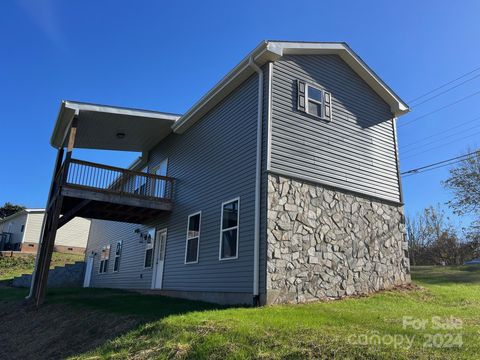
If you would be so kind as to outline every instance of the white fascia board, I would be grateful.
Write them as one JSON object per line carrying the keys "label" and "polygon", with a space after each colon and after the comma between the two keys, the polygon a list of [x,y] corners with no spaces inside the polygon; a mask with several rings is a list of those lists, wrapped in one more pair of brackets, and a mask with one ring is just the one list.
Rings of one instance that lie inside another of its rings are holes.
{"label": "white fascia board", "polygon": [[174,114],[161,112],[138,109],[103,105],[86,103],[70,101],[64,101],[66,107],[73,110],[79,111],[84,111],[99,112],[113,114],[132,116],[137,117],[143,117],[157,119],[176,121],[181,115]]}
{"label": "white fascia board", "polygon": [[286,42],[273,42],[271,47],[277,49],[283,55],[295,55],[334,54],[338,55],[386,102],[390,105],[392,113],[397,117],[409,112],[409,107],[399,96],[395,94],[371,68],[345,43],[320,43]]}
{"label": "white fascia board", "polygon": [[64,100],[61,104],[58,114],[53,132],[50,141],[51,145],[55,148],[61,148],[65,140],[72,121],[75,115],[78,115],[81,111],[85,111],[123,115],[137,117],[166,120],[175,123],[182,115],[153,111],[121,107],[103,105]]}

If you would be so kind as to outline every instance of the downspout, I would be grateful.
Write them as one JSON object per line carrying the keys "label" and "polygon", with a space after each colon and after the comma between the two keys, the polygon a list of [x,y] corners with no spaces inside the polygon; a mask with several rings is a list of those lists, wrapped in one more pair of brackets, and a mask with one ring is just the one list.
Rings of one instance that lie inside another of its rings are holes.
{"label": "downspout", "polygon": [[259,267],[260,239],[260,201],[261,173],[262,139],[263,102],[263,77],[264,79],[263,71],[255,63],[252,56],[249,59],[249,64],[258,74],[258,92],[257,125],[256,156],[255,188],[254,227],[254,259],[253,290],[253,305],[260,305],[259,292]]}

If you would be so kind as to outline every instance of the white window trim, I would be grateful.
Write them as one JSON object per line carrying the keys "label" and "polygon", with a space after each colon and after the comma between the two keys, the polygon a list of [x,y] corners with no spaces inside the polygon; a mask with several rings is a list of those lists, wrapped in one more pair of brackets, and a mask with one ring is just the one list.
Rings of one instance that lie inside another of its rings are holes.
{"label": "white window trim", "polygon": [[[220,230],[219,253],[219,261],[233,260],[238,259],[239,240],[240,218],[240,197],[236,197],[236,198],[226,201],[221,204],[221,213]],[[234,229],[235,227],[237,230],[236,254],[236,256],[234,257],[226,257],[222,258],[221,256],[222,252],[222,244],[223,232],[225,231]],[[222,228],[223,224],[223,209],[224,205],[236,201],[238,201],[237,224],[237,226],[224,229]]]}
{"label": "white window trim", "polygon": [[[330,122],[332,121],[332,117],[328,118],[325,115],[325,94],[326,90],[325,90],[319,85],[309,82],[305,82],[305,113],[315,118]],[[321,92],[322,96],[322,101],[319,101],[314,99],[310,99],[308,93],[309,87],[311,87]],[[315,114],[310,113],[308,103],[311,101],[319,105],[320,105],[322,116],[319,116]],[[332,112],[332,103],[331,94],[330,97],[330,112]]]}
{"label": "white window trim", "polygon": [[167,167],[166,175],[163,176],[167,176],[168,172],[169,158],[167,157],[165,157],[154,166],[150,169],[149,170],[151,174],[158,175],[156,174],[160,167],[161,163],[165,161],[166,163],[166,169]]}
{"label": "white window trim", "polygon": [[[117,241],[115,251],[113,262],[113,273],[119,272],[121,258],[123,251],[123,242],[124,241],[121,240]],[[115,270],[115,262],[117,258],[119,258],[118,261],[119,263],[118,268],[119,269]],[[120,253],[121,254],[117,255],[117,248],[119,243],[120,245]]]}
{"label": "white window trim", "polygon": [[[133,193],[136,194],[140,194],[140,188],[143,186],[145,186],[145,190],[147,188],[148,178],[146,177],[144,177],[145,181],[144,183],[138,186],[137,185],[139,184],[135,183],[134,186],[134,190]],[[147,165],[146,165],[137,171],[139,172],[148,174],[149,172],[149,166]],[[137,181],[135,177],[134,180],[135,182]],[[139,191],[138,193],[135,192]]]}
{"label": "white window trim", "polygon": [[[147,251],[147,247],[145,246],[144,252],[143,267],[144,271],[146,269],[152,269],[153,267],[155,252],[155,243],[156,229],[155,227],[154,235],[152,238],[152,258],[151,265],[148,267],[145,266],[146,255]],[[148,232],[149,234],[152,229],[149,229]],[[147,246],[147,243],[146,244]]]}
{"label": "white window trim", "polygon": [[[189,215],[187,221],[187,230],[185,246],[185,251],[184,264],[188,265],[191,264],[197,264],[199,261],[199,253],[200,243],[201,229],[202,213],[203,212],[199,211],[197,212]],[[198,240],[197,247],[197,252],[196,261],[193,261],[187,262],[187,257],[188,241],[191,239],[197,238],[196,237],[189,238],[188,236],[189,228],[189,222],[191,217],[196,216],[196,215],[200,215],[199,227],[198,236],[197,235]]]}
{"label": "white window trim", "polygon": [[[158,164],[151,168],[151,174],[158,175],[157,172],[160,168],[161,164],[165,161],[166,165],[166,171],[165,175],[161,175],[166,177],[168,176],[169,162],[169,158],[167,157],[163,158]],[[166,193],[167,189],[167,185],[165,181],[164,186],[164,192]],[[165,195],[167,195],[166,194],[162,194]],[[149,170],[150,172],[150,169]]]}

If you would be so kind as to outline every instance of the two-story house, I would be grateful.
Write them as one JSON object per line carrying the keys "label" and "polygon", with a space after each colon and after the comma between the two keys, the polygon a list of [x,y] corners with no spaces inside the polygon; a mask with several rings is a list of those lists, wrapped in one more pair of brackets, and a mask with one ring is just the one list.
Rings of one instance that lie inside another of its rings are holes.
{"label": "two-story house", "polygon": [[[63,101],[50,143],[59,151],[49,198],[51,217],[47,224],[31,297],[42,302],[50,244],[57,228],[76,216],[93,219],[87,248],[85,286],[133,289],[153,289],[160,294],[225,303],[259,304],[308,301],[368,293],[410,282],[396,136],[396,118],[408,112],[408,106],[344,43],[264,41],[258,46],[183,115]],[[141,152],[141,158],[128,170],[72,159],[73,148],[107,149]]]}

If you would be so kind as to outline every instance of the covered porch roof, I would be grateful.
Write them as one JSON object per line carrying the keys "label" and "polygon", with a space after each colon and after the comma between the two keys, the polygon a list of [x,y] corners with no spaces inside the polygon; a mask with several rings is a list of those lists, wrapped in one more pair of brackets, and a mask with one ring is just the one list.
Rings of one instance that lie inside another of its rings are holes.
{"label": "covered porch roof", "polygon": [[129,108],[109,106],[71,101],[62,101],[59,112],[51,139],[51,145],[56,148],[66,147],[66,142],[73,118],[77,117],[77,126],[75,144],[75,148],[113,150],[140,152],[147,151],[172,132],[172,126],[181,115]]}

